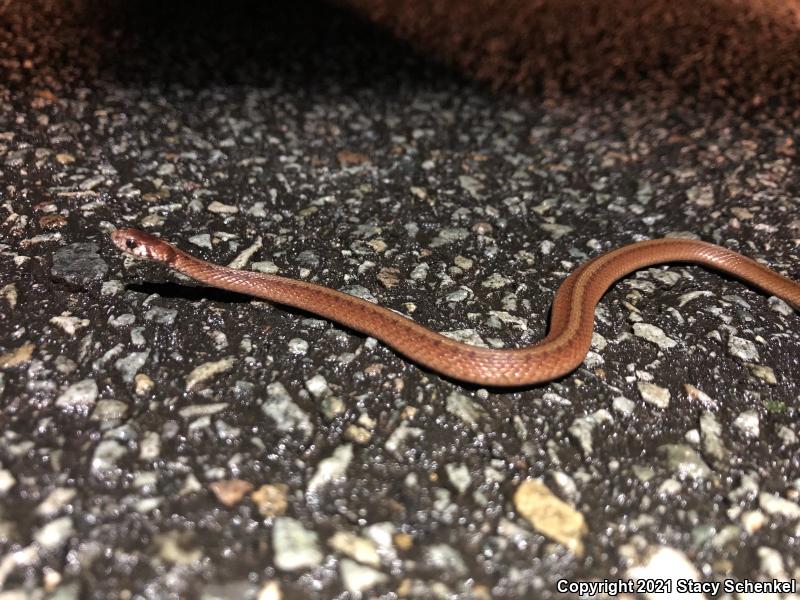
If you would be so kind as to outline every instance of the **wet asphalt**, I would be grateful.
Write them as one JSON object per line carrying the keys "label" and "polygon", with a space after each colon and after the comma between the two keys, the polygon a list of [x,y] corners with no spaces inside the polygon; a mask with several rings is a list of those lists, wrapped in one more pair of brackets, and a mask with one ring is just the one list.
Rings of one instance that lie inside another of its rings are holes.
{"label": "wet asphalt", "polygon": [[[317,3],[74,2],[6,2],[0,14],[0,600],[33,599],[560,598],[559,581],[680,579],[709,582],[800,579],[800,320],[786,303],[702,268],[680,264],[644,270],[619,282],[600,303],[592,349],[581,367],[561,380],[520,390],[481,389],[446,380],[411,363],[376,341],[303,312],[196,285],[158,265],[127,259],[109,243],[108,233],[119,226],[144,228],[209,261],[320,283],[377,302],[460,339],[497,348],[529,345],[544,336],[552,294],[570,271],[600,252],[641,239],[678,235],[719,243],[800,280],[800,177],[797,154],[800,107],[792,61],[777,61],[789,74],[758,79],[758,90],[712,84],[713,73],[748,69],[748,28],[704,62],[700,80],[654,76],[666,60],[587,91],[569,85],[581,62],[526,76],[566,84],[495,90],[423,57],[418,37],[402,43],[344,9]],[[765,29],[793,48],[792,28],[783,21]],[[757,598],[721,591],[715,598]]]}

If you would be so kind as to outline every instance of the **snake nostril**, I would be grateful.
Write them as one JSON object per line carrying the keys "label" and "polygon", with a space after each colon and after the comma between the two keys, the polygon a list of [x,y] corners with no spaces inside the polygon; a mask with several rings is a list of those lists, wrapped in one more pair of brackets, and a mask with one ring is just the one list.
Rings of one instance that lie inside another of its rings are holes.
{"label": "snake nostril", "polygon": [[133,249],[137,246],[136,242],[132,238],[128,238],[125,243],[126,243],[126,247],[129,249]]}

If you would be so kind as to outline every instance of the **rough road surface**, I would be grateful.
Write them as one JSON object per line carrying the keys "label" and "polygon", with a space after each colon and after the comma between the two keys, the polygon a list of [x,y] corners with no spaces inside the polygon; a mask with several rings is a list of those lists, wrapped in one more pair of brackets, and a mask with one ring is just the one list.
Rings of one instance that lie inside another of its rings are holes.
{"label": "rough road surface", "polygon": [[[431,63],[344,10],[314,3],[33,1],[0,4],[0,577],[1,599],[102,599],[559,598],[559,580],[652,580],[669,577],[706,582],[798,579],[800,519],[800,317],[783,303],[701,268],[680,265],[646,270],[619,282],[598,307],[595,343],[582,368],[559,382],[517,391],[472,389],[427,373],[374,341],[297,311],[199,287],[155,265],[128,260],[109,245],[108,232],[119,225],[154,231],[207,260],[313,281],[380,302],[440,331],[498,348],[528,344],[544,335],[552,293],[570,270],[606,249],[644,238],[684,234],[725,245],[800,279],[797,74],[766,79],[744,102],[725,89],[628,72],[618,86],[517,96],[495,94]],[[763,40],[746,29],[702,63],[704,72],[726,74],[734,57],[743,80],[761,78],[764,62],[741,60]],[[765,29],[789,48],[798,33],[785,25]],[[607,59],[623,61],[630,49],[622,45]],[[679,15],[700,3],[671,2]]]}

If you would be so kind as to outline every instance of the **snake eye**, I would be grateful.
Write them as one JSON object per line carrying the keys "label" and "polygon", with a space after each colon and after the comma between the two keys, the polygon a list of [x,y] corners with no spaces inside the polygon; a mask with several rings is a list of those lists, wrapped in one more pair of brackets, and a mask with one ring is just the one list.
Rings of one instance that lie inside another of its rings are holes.
{"label": "snake eye", "polygon": [[128,238],[125,243],[127,248],[132,250],[133,249],[137,246],[136,242],[133,238]]}

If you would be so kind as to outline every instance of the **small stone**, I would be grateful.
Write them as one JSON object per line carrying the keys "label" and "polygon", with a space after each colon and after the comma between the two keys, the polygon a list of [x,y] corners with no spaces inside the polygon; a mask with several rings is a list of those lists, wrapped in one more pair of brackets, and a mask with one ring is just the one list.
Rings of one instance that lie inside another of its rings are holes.
{"label": "small stone", "polygon": [[784,316],[790,316],[794,311],[791,306],[781,299],[772,295],[768,300],[768,304],[770,309]]}
{"label": "small stone", "polygon": [[56,406],[63,407],[74,408],[78,407],[86,409],[94,404],[98,396],[99,392],[97,384],[94,379],[85,379],[69,386],[56,400]]}
{"label": "small stone", "polygon": [[734,426],[747,435],[751,437],[758,438],[760,434],[760,426],[759,415],[756,410],[751,410],[740,413],[733,423]]}
{"label": "small stone", "polygon": [[218,374],[229,371],[235,365],[235,357],[229,356],[217,361],[207,362],[193,369],[186,378],[186,390],[190,391],[206,380]]}
{"label": "small stone", "polygon": [[301,265],[307,268],[312,269],[317,268],[320,264],[320,258],[317,254],[310,250],[303,250],[297,254],[297,262]]}
{"label": "small stone", "polygon": [[668,349],[676,346],[677,342],[671,338],[668,337],[662,329],[654,325],[638,322],[633,325],[633,334],[642,338],[656,345],[662,349]]}
{"label": "small stone", "polygon": [[657,492],[659,496],[676,496],[682,491],[682,486],[680,482],[672,478],[667,478],[669,479],[664,480],[659,487]]}
{"label": "small stone", "polygon": [[567,431],[577,440],[580,445],[584,455],[588,457],[593,454],[592,433],[595,427],[604,422],[613,422],[613,417],[606,409],[601,409],[592,414],[575,419]]}
{"label": "small stone", "polygon": [[225,440],[236,440],[240,436],[242,431],[241,428],[234,427],[221,419],[214,420],[214,427],[220,439]]}
{"label": "small stone", "polygon": [[772,516],[780,516],[790,520],[800,519],[800,506],[796,503],[781,497],[776,494],[761,492],[758,498],[760,508]]}
{"label": "small stone", "polygon": [[456,574],[462,576],[469,572],[460,553],[450,545],[442,543],[433,545],[426,549],[424,557],[426,564],[431,567],[436,568],[443,572]]}
{"label": "small stone", "polygon": [[263,413],[274,420],[278,430],[284,432],[300,432],[305,440],[313,436],[314,428],[309,416],[300,406],[295,403],[284,386],[279,382],[273,382],[267,386],[267,399],[262,406]]}
{"label": "small stone", "polygon": [[169,309],[161,307],[154,307],[145,312],[144,319],[158,324],[171,325],[174,323],[177,313],[177,309]]}
{"label": "small stone", "polygon": [[537,531],[563,545],[578,557],[583,555],[584,549],[582,538],[588,531],[583,515],[556,496],[541,482],[541,481],[530,479],[523,482],[517,489],[514,495],[514,507],[520,515],[530,522]]}
{"label": "small stone", "polygon": [[255,253],[259,251],[263,246],[263,238],[258,236],[253,243],[241,252],[228,264],[228,267],[232,269],[243,269],[247,264]]}
{"label": "small stone", "polygon": [[481,285],[486,288],[493,289],[498,289],[506,286],[513,282],[510,279],[505,277],[498,273],[494,273],[484,280],[482,281]]}
{"label": "small stone", "polygon": [[312,531],[307,530],[300,521],[289,517],[277,517],[275,521],[272,538],[275,557],[275,566],[284,571],[292,571],[300,569],[317,567],[322,563],[323,555],[319,548],[317,535]]}
{"label": "small stone", "polygon": [[742,514],[740,519],[744,530],[751,535],[761,529],[767,522],[767,516],[761,511],[756,510],[752,511],[747,511]]}
{"label": "small stone", "polygon": [[670,393],[667,389],[652,383],[640,381],[636,383],[638,390],[644,400],[649,403],[659,408],[664,409],[668,407],[670,400]]}
{"label": "small stone", "polygon": [[52,521],[34,533],[33,538],[35,542],[48,551],[53,551],[62,547],[67,541],[74,531],[73,521],[71,517],[65,516]]}
{"label": "small stone", "polygon": [[402,532],[398,532],[393,536],[392,540],[395,546],[401,551],[406,552],[412,548],[414,540],[412,536],[406,533]]}
{"label": "small stone", "polygon": [[645,483],[651,479],[656,475],[655,470],[648,466],[634,465],[632,469],[633,474],[641,481]]}
{"label": "small stone", "polygon": [[459,288],[459,289],[449,293],[445,297],[445,301],[450,302],[462,302],[472,297],[473,295],[472,291],[468,288],[464,287]]}
{"label": "small stone", "polygon": [[334,534],[328,541],[329,546],[335,550],[350,557],[359,562],[376,567],[380,565],[380,557],[378,553],[376,544],[373,540],[358,536],[348,532],[341,531]]}
{"label": "small stone", "polygon": [[506,311],[489,311],[490,318],[487,323],[494,327],[499,328],[499,324],[495,323],[498,321],[504,325],[508,325],[520,331],[527,331],[528,328],[526,319],[513,315],[512,315]]}
{"label": "small stone", "polygon": [[117,280],[110,280],[102,282],[104,283],[101,286],[101,294],[105,296],[113,296],[117,295],[125,290],[125,286],[121,281]]}
{"label": "small stone", "polygon": [[460,392],[454,391],[447,396],[446,410],[460,419],[469,426],[473,427],[477,426],[478,420],[485,415],[485,411],[481,405],[475,402]]}
{"label": "small stone", "polygon": [[261,486],[251,494],[251,498],[261,515],[267,518],[272,518],[284,515],[288,507],[288,503],[287,496],[289,487],[285,484],[266,484]]}
{"label": "small stone", "polygon": [[216,402],[218,403],[200,404],[196,404],[187,406],[180,409],[178,413],[182,418],[189,419],[205,416],[213,415],[223,411],[229,406],[229,402]]}
{"label": "small stone", "polygon": [[491,235],[494,229],[490,223],[484,221],[480,221],[472,225],[471,229],[475,234],[486,236]]}
{"label": "small stone", "polygon": [[430,247],[435,248],[468,238],[470,234],[468,230],[463,228],[446,228],[439,231],[439,235],[430,242]]}
{"label": "small stone", "polygon": [[269,580],[264,583],[259,590],[256,597],[256,600],[283,600],[283,594],[279,582],[275,580]]}
{"label": "small stone", "polygon": [[636,404],[629,399],[623,396],[618,396],[613,399],[612,404],[613,409],[616,411],[626,415],[630,415],[634,411]]}
{"label": "small stone", "polygon": [[[676,589],[674,580],[690,581],[695,582],[702,581],[702,576],[684,553],[668,546],[659,546],[649,553],[645,561],[640,564],[629,569],[627,575],[635,580],[654,581],[672,580],[672,590]],[[684,593],[675,595],[651,594],[647,595],[648,600],[656,600],[662,598],[684,598],[692,600],[704,600],[707,596],[697,593],[691,594]]]}
{"label": "small stone", "polygon": [[51,274],[55,277],[76,285],[86,285],[104,278],[109,269],[108,265],[98,254],[99,246],[93,243],[74,243],[58,250],[54,253]]}
{"label": "small stone", "polygon": [[470,269],[473,267],[474,261],[471,259],[459,255],[454,258],[454,264],[465,271]]}
{"label": "small stone", "polygon": [[66,333],[69,335],[74,336],[78,330],[89,325],[89,319],[83,319],[73,316],[69,312],[65,312],[58,316],[52,317],[49,322],[61,328]]}
{"label": "small stone", "polygon": [[208,211],[217,214],[236,214],[240,210],[236,206],[224,204],[220,202],[215,200],[210,203],[207,208]]}
{"label": "small stone", "polygon": [[472,479],[467,466],[459,463],[450,463],[445,465],[445,470],[451,483],[461,495],[470,487]]}
{"label": "small stone", "polygon": [[153,539],[153,543],[158,550],[158,557],[169,563],[177,565],[192,565],[201,559],[203,555],[201,548],[193,547],[194,539],[187,533],[179,531],[167,531],[167,532],[155,535]]}
{"label": "small stone", "polygon": [[203,234],[198,234],[188,238],[188,241],[196,246],[208,249],[212,249],[212,243],[210,234],[205,233]]}
{"label": "small stone", "polygon": [[117,468],[116,461],[127,454],[127,448],[115,440],[104,440],[99,443],[94,452],[91,464],[91,469],[94,474],[98,476],[103,476],[113,471]]}
{"label": "small stone", "polygon": [[128,327],[134,324],[136,320],[136,316],[131,313],[127,313],[117,316],[113,316],[109,317],[108,322],[112,327],[120,328],[124,327]]}
{"label": "small stone", "polygon": [[96,405],[91,417],[93,420],[104,421],[109,421],[122,419],[127,412],[128,408],[127,404],[121,401],[115,400],[100,400]]}
{"label": "small stone", "polygon": [[338,161],[342,167],[356,166],[364,164],[370,164],[371,162],[368,156],[364,154],[345,149],[338,152],[336,156]]}
{"label": "small stone", "polygon": [[133,503],[133,510],[139,513],[146,514],[153,511],[157,508],[162,505],[165,499],[156,497],[157,498],[142,498]]}
{"label": "small stone", "polygon": [[345,438],[358,444],[363,445],[368,444],[372,437],[372,433],[368,430],[355,424],[349,424],[344,433]]}
{"label": "small stone", "polygon": [[773,369],[769,367],[756,364],[748,364],[747,366],[755,376],[761,379],[767,383],[771,385],[777,385],[777,379]]}
{"label": "small stone", "polygon": [[288,350],[291,354],[298,355],[304,355],[308,352],[309,344],[306,340],[300,338],[293,338],[287,343]]}
{"label": "small stone", "polygon": [[144,395],[150,392],[153,388],[155,384],[151,378],[145,374],[139,373],[134,377],[135,389],[135,393],[138,395]]}
{"label": "small stone", "polygon": [[313,397],[318,399],[328,394],[330,391],[325,377],[321,375],[317,375],[305,381],[305,387]]}
{"label": "small stone", "polygon": [[250,264],[252,270],[268,274],[275,274],[280,271],[279,267],[272,261],[257,261]]}
{"label": "small stone", "polygon": [[689,429],[684,435],[684,439],[691,444],[697,446],[700,442],[700,432],[696,429]]}
{"label": "small stone", "polygon": [[346,590],[354,594],[358,594],[388,580],[386,575],[375,569],[360,564],[354,561],[347,559],[343,559],[340,563],[340,570],[342,578],[342,582]]}
{"label": "small stone", "polygon": [[752,219],[754,216],[752,212],[744,207],[740,207],[736,206],[734,207],[730,207],[730,212],[737,218],[741,220],[745,220]]}
{"label": "small stone", "polygon": [[145,346],[146,342],[144,335],[145,327],[135,327],[130,331],[130,335],[131,341],[135,346],[140,347]]}
{"label": "small stone", "polygon": [[758,557],[760,561],[760,570],[768,576],[778,580],[789,580],[790,578],[786,570],[786,566],[784,562],[783,552],[776,549],[765,546],[760,546],[757,550]]}
{"label": "small stone", "polygon": [[700,419],[701,440],[703,444],[703,448],[705,452],[714,458],[721,461],[727,459],[729,453],[725,448],[721,437],[722,429],[721,425],[712,412],[704,412]]}
{"label": "small stone", "polygon": [[[374,252],[380,253],[384,252],[388,247],[384,240],[379,238],[371,240],[366,243],[376,251]],[[390,270],[396,270],[395,268]]]}
{"label": "small stone", "polygon": [[429,264],[424,262],[417,265],[411,272],[409,276],[411,280],[418,281],[423,281],[427,277],[429,269]]}
{"label": "small stone", "polygon": [[570,233],[575,229],[571,226],[554,223],[540,223],[539,226],[542,230],[548,232],[553,240],[557,240]]}
{"label": "small stone", "polygon": [[700,297],[706,297],[715,295],[709,291],[700,290],[687,293],[679,296],[679,307],[682,307],[693,300]]}
{"label": "small stone", "polygon": [[698,185],[691,188],[686,192],[689,202],[701,207],[711,207],[714,203],[714,196],[713,187]]}
{"label": "small stone", "polygon": [[730,336],[728,343],[728,350],[729,354],[746,362],[755,362],[759,360],[759,355],[755,344],[751,341],[735,336]]}
{"label": "small stone", "polygon": [[605,337],[600,334],[594,331],[592,334],[591,348],[596,351],[601,352],[607,347],[608,343]]}
{"label": "small stone", "polygon": [[342,292],[356,297],[374,304],[378,303],[377,297],[372,294],[368,289],[363,286],[357,285],[351,285],[346,287],[341,290]]}
{"label": "small stone", "polygon": [[130,353],[126,356],[119,359],[114,363],[115,367],[122,375],[123,381],[129,383],[133,381],[140,368],[145,364],[150,352],[148,351]]}
{"label": "small stone", "polygon": [[461,175],[458,179],[460,186],[470,194],[476,200],[481,198],[481,193],[484,187],[483,183],[471,176],[467,175]]}
{"label": "small stone", "polygon": [[378,425],[375,419],[371,418],[368,413],[361,413],[358,419],[358,423],[363,426],[372,429]]}
{"label": "small stone", "polygon": [[342,399],[337,396],[328,396],[321,401],[320,406],[320,410],[325,417],[329,419],[332,419],[341,414],[346,410],[346,406]]}
{"label": "small stone", "polygon": [[51,517],[61,510],[77,495],[77,491],[72,488],[66,488],[60,487],[54,489],[36,509],[36,514],[45,517]]}
{"label": "small stone", "polygon": [[384,446],[386,450],[396,455],[400,456],[408,443],[409,438],[419,438],[423,433],[422,428],[410,427],[406,422],[402,422],[388,438]]}
{"label": "small stone", "polygon": [[26,342],[20,346],[3,354],[0,354],[0,368],[12,368],[27,363],[31,358],[36,346],[30,342]]}
{"label": "small stone", "polygon": [[155,432],[147,432],[142,437],[139,447],[139,458],[144,461],[152,461],[160,456],[161,442],[159,434]]}
{"label": "small stone", "polygon": [[785,446],[796,444],[798,441],[798,437],[796,433],[790,428],[785,426],[781,426],[778,431],[778,436],[782,442]]}
{"label": "small stone", "polygon": [[18,299],[18,294],[16,286],[14,283],[10,283],[0,288],[0,297],[3,297],[6,301],[10,309],[16,306]]}
{"label": "small stone", "polygon": [[313,494],[320,488],[337,479],[344,477],[347,469],[353,457],[353,446],[350,444],[345,444],[335,449],[331,456],[323,460],[318,464],[317,469],[307,486],[307,492]]}
{"label": "small stone", "polygon": [[377,278],[385,288],[389,289],[398,285],[400,281],[400,270],[392,267],[383,267],[378,274]]}
{"label": "small stone", "polygon": [[660,496],[676,496],[681,493],[682,487],[680,482],[673,478],[669,478],[664,480],[658,488],[657,494]]}
{"label": "small stone", "polygon": [[46,215],[39,218],[39,224],[42,229],[53,231],[64,228],[67,224],[67,219],[65,216],[58,214],[52,214],[50,215]]}
{"label": "small stone", "polygon": [[234,506],[241,502],[244,496],[250,492],[253,488],[252,484],[246,481],[239,479],[233,479],[229,480],[224,480],[216,481],[210,484],[209,488],[214,494],[219,502],[228,507]]}
{"label": "small stone", "polygon": [[6,469],[0,469],[0,495],[5,495],[16,483],[16,479],[10,471]]}
{"label": "small stone", "polygon": [[487,345],[474,329],[463,329],[459,330],[445,331],[440,332],[442,335],[463,343],[474,346],[483,347],[488,347]]}
{"label": "small stone", "polygon": [[700,401],[706,408],[712,409],[717,407],[717,402],[701,390],[690,384],[684,384],[684,389],[688,397],[691,399]]}
{"label": "small stone", "polygon": [[711,474],[711,470],[696,451],[690,447],[683,444],[667,444],[660,447],[661,451],[666,453],[666,461],[668,467],[682,478],[701,479],[707,479]]}

